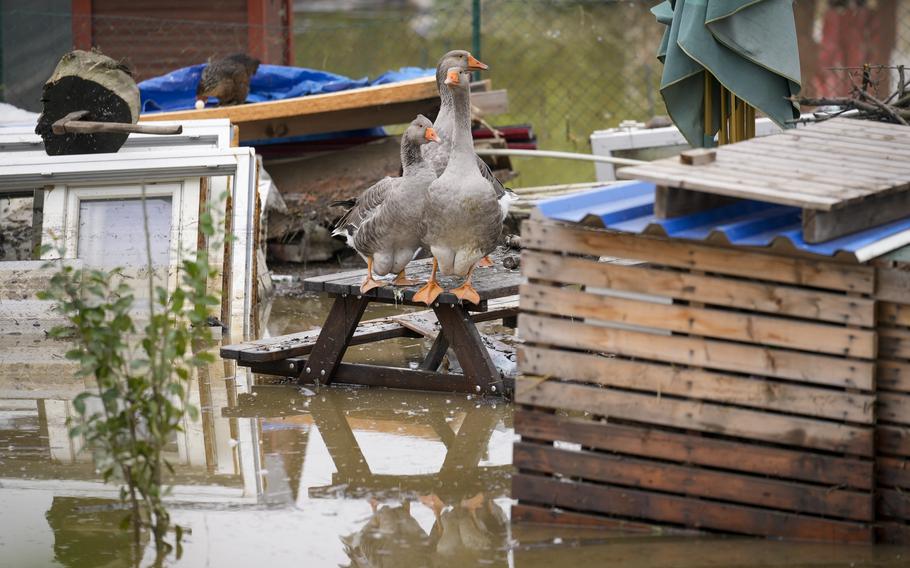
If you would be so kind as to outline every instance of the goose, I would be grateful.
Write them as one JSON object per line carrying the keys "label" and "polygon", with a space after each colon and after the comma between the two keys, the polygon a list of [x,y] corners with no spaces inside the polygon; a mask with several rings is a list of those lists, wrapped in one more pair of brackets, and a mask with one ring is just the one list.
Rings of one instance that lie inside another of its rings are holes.
{"label": "goose", "polygon": [[427,188],[437,175],[421,153],[421,147],[431,142],[439,142],[430,120],[419,114],[410,124],[401,139],[401,158],[403,173],[401,177],[386,177],[367,189],[359,199],[333,203],[349,205],[349,209],[334,226],[333,235],[345,237],[349,245],[357,251],[366,261],[368,266],[366,277],[360,288],[362,293],[383,285],[373,278],[374,273],[380,276],[394,273],[398,276],[391,284],[399,286],[415,285],[421,283],[406,278],[405,268],[420,247],[424,229],[424,204],[428,196]]}
{"label": "goose", "polygon": [[437,271],[445,275],[455,275],[465,277],[464,284],[450,291],[461,300],[478,304],[481,299],[471,283],[472,274],[477,263],[495,248],[502,229],[503,220],[499,203],[491,181],[483,175],[474,152],[470,123],[470,71],[456,67],[448,70],[444,84],[452,93],[454,109],[451,153],[444,172],[427,189],[428,197],[425,204],[426,231],[423,240],[433,254],[433,267],[429,280],[414,296],[414,300],[431,305],[443,290],[436,279]]}
{"label": "goose", "polygon": [[[444,84],[448,70],[452,68],[475,71],[489,69],[489,66],[479,61],[470,52],[463,50],[448,51],[439,61],[436,70],[436,80],[440,98],[440,109],[433,126],[440,139],[440,143],[423,147],[422,151],[426,159],[430,161],[438,177],[445,170],[451,150],[454,126],[454,112],[452,94]],[[480,157],[475,154],[478,167],[482,175],[490,181],[499,203],[503,220],[507,217],[510,204],[518,198],[510,189],[506,188],[494,175],[491,169]],[[491,266],[489,259],[485,257],[480,266]]]}

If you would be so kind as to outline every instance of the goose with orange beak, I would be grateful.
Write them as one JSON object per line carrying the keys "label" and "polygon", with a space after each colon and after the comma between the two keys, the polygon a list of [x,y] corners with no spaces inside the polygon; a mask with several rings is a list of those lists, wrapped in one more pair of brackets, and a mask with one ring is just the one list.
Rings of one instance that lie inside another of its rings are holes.
{"label": "goose with orange beak", "polygon": [[392,274],[398,275],[392,284],[402,286],[415,285],[420,283],[407,278],[405,272],[406,265],[412,260],[420,246],[425,230],[425,207],[428,197],[427,188],[436,178],[436,174],[421,152],[421,148],[432,143],[438,143],[439,139],[430,120],[419,114],[402,136],[401,149],[402,176],[396,178],[386,177],[365,191],[359,199],[343,202],[337,202],[332,205],[349,205],[349,209],[335,225],[333,235],[345,237],[349,245],[366,260],[368,267],[367,275],[361,287],[363,294],[383,284],[374,279],[374,274],[381,276]]}
{"label": "goose with orange beak", "polygon": [[443,290],[436,278],[438,271],[445,275],[464,276],[464,284],[450,291],[464,302],[480,304],[480,296],[471,283],[471,276],[478,262],[496,248],[502,228],[501,210],[491,181],[485,177],[479,167],[473,144],[470,113],[470,71],[456,67],[448,70],[444,84],[452,95],[454,113],[451,151],[446,167],[441,176],[430,184],[427,191],[428,197],[425,205],[426,231],[423,240],[433,255],[433,269],[429,281],[414,295],[414,300],[431,305]]}
{"label": "goose with orange beak", "polygon": [[[478,60],[468,51],[460,50],[453,50],[442,56],[437,65],[436,73],[437,85],[441,101],[439,114],[434,122],[434,128],[442,141],[438,144],[430,145],[423,148],[424,157],[432,164],[437,176],[441,176],[447,165],[452,148],[454,125],[454,104],[451,92],[445,85],[447,73],[450,69],[473,71],[489,70],[489,66]],[[500,181],[494,176],[490,168],[480,157],[475,154],[475,158],[480,172],[490,183],[501,209],[501,217],[505,219],[511,202],[516,200],[517,196],[510,190],[504,187]],[[481,263],[481,266],[492,264]]]}

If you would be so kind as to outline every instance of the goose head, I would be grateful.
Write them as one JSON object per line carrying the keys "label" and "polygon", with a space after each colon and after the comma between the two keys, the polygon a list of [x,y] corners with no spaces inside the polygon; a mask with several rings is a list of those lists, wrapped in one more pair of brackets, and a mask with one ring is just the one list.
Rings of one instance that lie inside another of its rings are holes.
{"label": "goose head", "polygon": [[465,90],[469,89],[471,77],[470,71],[466,69],[461,69],[456,67],[452,67],[447,70],[444,83],[450,90]]}
{"label": "goose head", "polygon": [[440,140],[433,127],[433,123],[429,119],[422,115],[418,115],[410,124],[403,135],[412,145],[421,145],[433,142],[439,142]]}
{"label": "goose head", "polygon": [[436,70],[437,84],[441,85],[449,69],[454,67],[459,69],[463,69],[473,71],[488,70],[488,66],[475,58],[470,52],[463,50],[453,50],[446,53],[438,62]]}

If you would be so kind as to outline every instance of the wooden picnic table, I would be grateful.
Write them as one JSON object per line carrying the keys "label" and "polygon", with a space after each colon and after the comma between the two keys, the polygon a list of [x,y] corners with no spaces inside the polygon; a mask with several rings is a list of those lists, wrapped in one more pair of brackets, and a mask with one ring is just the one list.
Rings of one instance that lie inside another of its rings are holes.
{"label": "wooden picnic table", "polygon": [[[362,322],[363,313],[370,302],[426,307],[412,300],[419,286],[376,288],[363,295],[359,290],[367,269],[349,271],[309,278],[304,281],[304,290],[326,293],[335,300],[321,329],[223,347],[220,355],[260,373],[296,377],[300,384],[330,384],[334,382],[382,387],[509,396],[512,385],[494,364],[475,323],[501,319],[506,326],[514,327],[518,311],[517,292],[522,278],[519,271],[505,268],[502,264],[505,253],[491,254],[495,266],[475,270],[473,284],[481,299],[479,305],[465,304],[448,291],[439,296],[430,310]],[[432,337],[433,343],[423,362],[415,369],[341,362],[348,347],[397,337]],[[431,259],[412,262],[408,267],[408,277],[425,282],[431,270]],[[463,370],[462,374],[440,374],[439,368],[450,346]],[[455,288],[462,280],[442,277],[439,282],[447,289]]]}

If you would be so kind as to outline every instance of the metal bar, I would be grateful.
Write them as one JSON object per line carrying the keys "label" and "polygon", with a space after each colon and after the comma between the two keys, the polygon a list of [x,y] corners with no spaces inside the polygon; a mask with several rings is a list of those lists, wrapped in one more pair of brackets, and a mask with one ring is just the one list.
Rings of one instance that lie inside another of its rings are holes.
{"label": "metal bar", "polygon": [[[481,27],[482,9],[480,0],[472,0],[472,55],[476,58],[482,60],[481,53]],[[480,80],[480,71],[475,71],[473,75],[473,80]]]}
{"label": "metal bar", "polygon": [[496,149],[476,148],[475,153],[481,156],[512,156],[542,158],[553,158],[586,161],[609,163],[619,165],[627,165],[634,166],[647,164],[648,162],[639,160],[620,158],[609,156],[598,156],[589,154],[555,151],[514,149]]}

